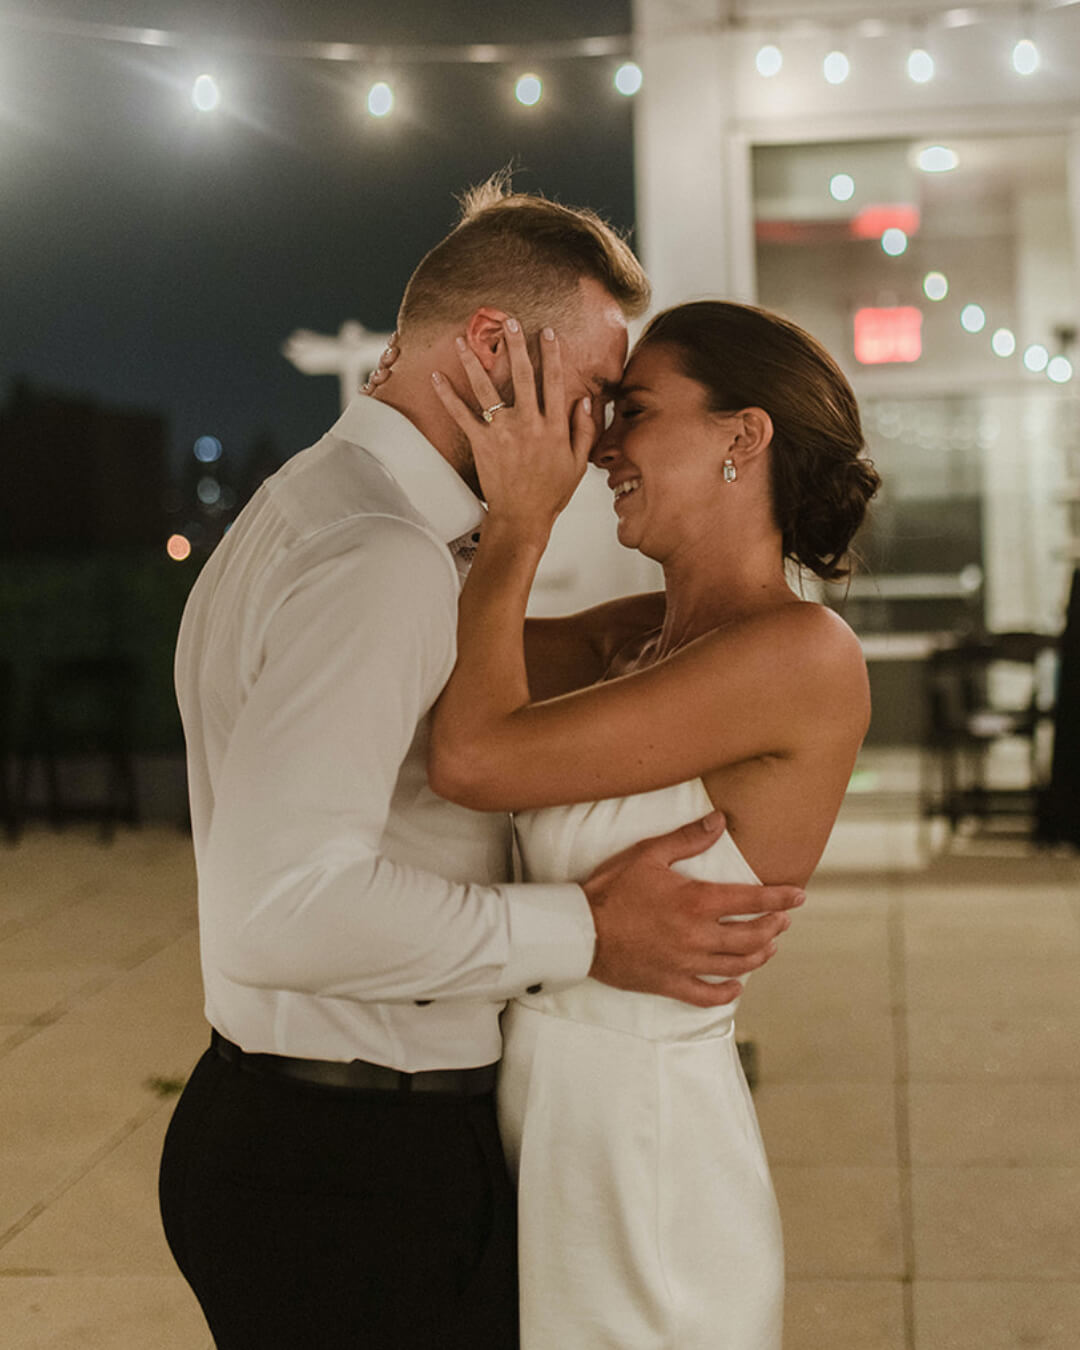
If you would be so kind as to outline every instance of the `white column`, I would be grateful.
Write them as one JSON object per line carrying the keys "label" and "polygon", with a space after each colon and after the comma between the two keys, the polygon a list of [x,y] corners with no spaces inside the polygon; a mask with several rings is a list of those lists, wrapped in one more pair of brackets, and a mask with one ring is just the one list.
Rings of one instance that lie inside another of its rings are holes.
{"label": "white column", "polygon": [[636,57],[644,72],[644,84],[635,101],[635,153],[638,235],[641,257],[653,282],[655,309],[707,295],[749,300],[753,296],[753,252],[749,154],[745,142],[733,133],[735,80],[732,32],[719,22],[716,0],[633,0]]}

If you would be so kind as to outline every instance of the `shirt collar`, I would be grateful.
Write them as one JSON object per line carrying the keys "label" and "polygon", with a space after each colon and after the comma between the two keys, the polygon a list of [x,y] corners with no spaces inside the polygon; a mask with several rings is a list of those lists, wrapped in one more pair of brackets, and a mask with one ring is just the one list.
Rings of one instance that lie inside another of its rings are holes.
{"label": "shirt collar", "polygon": [[477,529],[485,517],[484,506],[449,463],[402,412],[370,396],[359,394],[353,398],[331,430],[331,435],[362,448],[374,457],[402,488],[414,508],[429,521],[434,531],[448,544]]}

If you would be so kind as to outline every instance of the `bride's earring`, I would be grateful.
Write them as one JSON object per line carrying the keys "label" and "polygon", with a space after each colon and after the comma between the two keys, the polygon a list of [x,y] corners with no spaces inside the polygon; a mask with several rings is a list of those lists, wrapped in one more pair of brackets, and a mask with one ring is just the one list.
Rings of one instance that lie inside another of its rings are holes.
{"label": "bride's earring", "polygon": [[737,476],[737,471],[734,461],[729,457],[723,461],[723,479],[725,483],[730,483],[735,481]]}

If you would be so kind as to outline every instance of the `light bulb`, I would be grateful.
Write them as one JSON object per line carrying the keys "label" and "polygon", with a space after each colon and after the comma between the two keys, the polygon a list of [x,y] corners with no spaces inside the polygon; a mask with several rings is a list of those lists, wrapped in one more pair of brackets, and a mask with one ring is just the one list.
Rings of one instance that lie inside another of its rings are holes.
{"label": "light bulb", "polygon": [[626,62],[617,69],[614,78],[615,88],[622,94],[628,97],[634,95],[641,89],[643,81],[643,73],[640,67],[634,62]]}
{"label": "light bulb", "polygon": [[766,43],[756,53],[755,63],[758,73],[766,78],[775,76],[781,70],[783,63],[783,56],[779,47],[770,43]]}
{"label": "light bulb", "polygon": [[1013,49],[1012,56],[1012,64],[1017,73],[1026,76],[1033,74],[1040,66],[1040,57],[1038,49],[1032,40],[1025,38],[1017,42]]}
{"label": "light bulb", "polygon": [[370,114],[377,118],[384,118],[391,112],[394,105],[394,96],[390,85],[381,81],[374,84],[369,91],[367,99],[367,107]]}
{"label": "light bulb", "polygon": [[976,304],[968,304],[963,309],[960,316],[961,326],[968,332],[974,334],[982,331],[986,323],[986,315],[982,307]]}
{"label": "light bulb", "polygon": [[534,106],[540,101],[543,91],[543,84],[541,79],[533,74],[525,74],[518,79],[515,89],[515,94],[518,101],[525,106]]}
{"label": "light bulb", "polygon": [[921,84],[926,83],[933,79],[935,72],[935,61],[929,52],[922,48],[914,48],[909,54],[907,62],[907,72],[909,77],[913,82]]}
{"label": "light bulb", "polygon": [[855,191],[855,184],[853,178],[847,173],[837,173],[830,178],[829,185],[830,194],[836,201],[843,202],[851,200]]}
{"label": "light bulb", "polygon": [[846,54],[838,50],[832,50],[825,58],[823,64],[823,71],[825,79],[831,84],[838,85],[846,81],[850,73],[850,62]]}
{"label": "light bulb", "polygon": [[208,74],[200,74],[194,82],[191,97],[194,107],[201,112],[209,112],[215,110],[219,105],[221,100],[220,91],[213,77]]}

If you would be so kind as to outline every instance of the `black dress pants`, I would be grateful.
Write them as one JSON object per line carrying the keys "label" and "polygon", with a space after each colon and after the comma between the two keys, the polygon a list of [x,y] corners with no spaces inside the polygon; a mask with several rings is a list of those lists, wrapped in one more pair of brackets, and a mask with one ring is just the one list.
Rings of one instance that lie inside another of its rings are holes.
{"label": "black dress pants", "polygon": [[498,1138],[493,1095],[472,1098],[432,1093],[352,1092],[252,1074],[208,1051],[199,1062],[178,1103],[165,1140],[160,1176],[160,1200],[165,1232],[174,1257],[200,1302],[219,1350],[515,1350],[518,1344],[515,1200]]}

